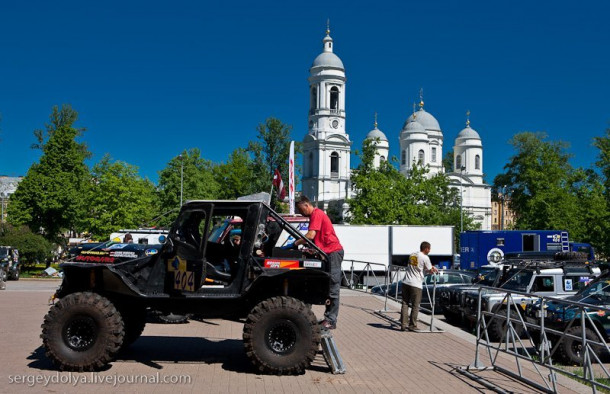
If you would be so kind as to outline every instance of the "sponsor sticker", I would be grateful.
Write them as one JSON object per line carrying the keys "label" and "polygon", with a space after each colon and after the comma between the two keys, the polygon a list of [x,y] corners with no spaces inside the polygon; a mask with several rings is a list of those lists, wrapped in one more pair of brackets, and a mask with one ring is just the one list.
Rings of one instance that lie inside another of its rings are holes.
{"label": "sponsor sticker", "polygon": [[158,250],[156,249],[149,249],[145,250],[145,255],[147,256],[154,255],[158,253]]}
{"label": "sponsor sticker", "polygon": [[111,251],[110,254],[110,256],[117,258],[136,258],[137,256],[138,255],[134,252],[126,251]]}
{"label": "sponsor sticker", "polygon": [[111,250],[118,249],[122,249],[128,245],[126,244],[112,244],[114,245],[110,245],[107,249]]}
{"label": "sponsor sticker", "polygon": [[293,260],[274,260],[268,259],[264,261],[264,267],[267,268],[279,269],[280,268],[286,268],[290,269],[299,268],[299,261]]}
{"label": "sponsor sticker", "polygon": [[303,266],[306,268],[321,268],[322,266],[322,262],[320,261],[304,261]]}

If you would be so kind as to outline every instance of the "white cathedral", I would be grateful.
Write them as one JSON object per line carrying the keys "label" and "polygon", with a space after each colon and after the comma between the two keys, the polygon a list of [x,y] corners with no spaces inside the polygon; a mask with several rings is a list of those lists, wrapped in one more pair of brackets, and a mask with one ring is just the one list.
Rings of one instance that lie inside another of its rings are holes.
{"label": "white cathedral", "polygon": [[[328,28],[323,41],[323,52],[314,59],[309,75],[310,95],[309,124],[308,132],[303,141],[303,165],[302,192],[326,211],[333,204],[338,207],[344,217],[348,208],[346,200],[353,196],[350,181],[350,158],[352,141],[346,131],[345,69],[341,60],[333,51],[333,42]],[[457,188],[462,196],[462,207],[464,214],[468,214],[485,230],[491,230],[491,187],[483,181],[483,146],[479,135],[471,126],[468,118],[465,128],[458,133],[454,146],[454,172],[447,174],[453,187]],[[443,171],[443,133],[437,120],[425,110],[422,96],[418,110],[409,116],[399,135],[400,151],[400,171],[407,177],[414,163],[421,163],[428,166],[430,177]],[[375,166],[389,157],[389,143],[387,137],[378,127],[376,118],[374,127],[365,138],[375,140],[377,152]]]}

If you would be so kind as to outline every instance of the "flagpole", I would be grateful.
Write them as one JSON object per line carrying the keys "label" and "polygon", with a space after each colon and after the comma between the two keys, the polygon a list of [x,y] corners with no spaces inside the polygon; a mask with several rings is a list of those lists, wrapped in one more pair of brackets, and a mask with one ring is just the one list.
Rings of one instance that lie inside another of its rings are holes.
{"label": "flagpole", "polygon": [[289,158],[289,211],[290,215],[295,215],[295,209],[294,205],[295,199],[295,195],[294,164],[294,141],[291,141],[290,145]]}

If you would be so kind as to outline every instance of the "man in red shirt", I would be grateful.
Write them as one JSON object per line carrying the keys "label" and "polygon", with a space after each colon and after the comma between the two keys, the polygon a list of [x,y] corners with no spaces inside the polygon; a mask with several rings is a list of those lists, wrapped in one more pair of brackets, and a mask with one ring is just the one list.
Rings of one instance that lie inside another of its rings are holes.
{"label": "man in red shirt", "polygon": [[[313,241],[318,247],[328,255],[331,272],[331,282],[329,298],[330,303],[326,305],[325,319],[321,323],[324,328],[329,329],[335,329],[338,315],[340,287],[342,273],[341,266],[344,254],[343,248],[336,235],[332,224],[328,216],[321,210],[314,207],[306,196],[302,196],[296,204],[296,207],[302,215],[310,218],[308,231],[305,235],[306,238]],[[307,243],[304,239],[300,239],[295,242],[296,245]]]}

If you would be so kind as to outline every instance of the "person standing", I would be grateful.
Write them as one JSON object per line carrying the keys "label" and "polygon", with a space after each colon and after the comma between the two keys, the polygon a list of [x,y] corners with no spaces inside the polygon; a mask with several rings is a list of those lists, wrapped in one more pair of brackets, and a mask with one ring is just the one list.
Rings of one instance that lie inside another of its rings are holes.
{"label": "person standing", "polygon": [[[407,266],[405,276],[401,284],[402,296],[401,319],[401,331],[405,331],[407,328],[412,331],[417,329],[417,323],[419,308],[422,296],[422,283],[424,279],[425,270],[436,274],[439,271],[432,265],[428,255],[430,251],[431,247],[430,243],[423,241],[420,246],[420,251],[411,255]],[[412,312],[408,315],[408,307],[410,303]],[[408,319],[408,328],[407,325],[407,317]]]}
{"label": "person standing", "polygon": [[[313,241],[319,248],[327,254],[329,258],[331,281],[329,296],[329,303],[326,305],[325,318],[320,324],[327,329],[335,329],[339,310],[339,301],[341,277],[342,274],[341,267],[344,255],[344,250],[334,230],[334,228],[329,218],[324,211],[314,207],[306,196],[301,196],[296,205],[297,210],[303,215],[310,218],[308,231],[305,235],[306,238]],[[299,239],[293,244],[296,246],[307,243],[304,239]]]}

